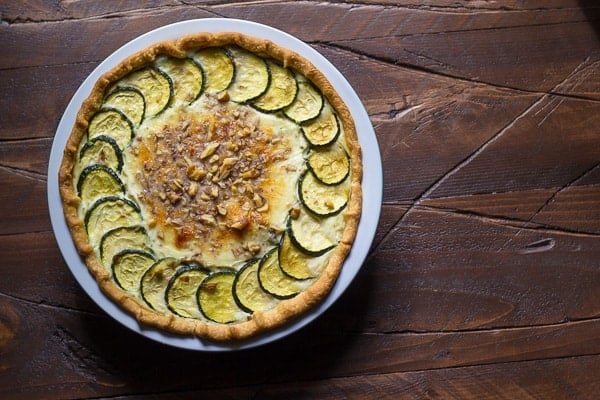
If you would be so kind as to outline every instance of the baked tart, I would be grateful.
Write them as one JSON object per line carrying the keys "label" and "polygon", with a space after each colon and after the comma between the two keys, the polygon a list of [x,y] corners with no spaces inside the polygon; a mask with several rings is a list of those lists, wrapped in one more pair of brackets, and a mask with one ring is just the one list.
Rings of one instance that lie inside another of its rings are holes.
{"label": "baked tart", "polygon": [[353,243],[361,213],[361,154],[351,113],[324,75],[305,58],[272,42],[237,33],[198,33],[175,40],[159,42],[125,59],[99,78],[79,110],[66,146],[59,172],[59,187],[66,221],[78,251],[103,292],[142,324],[165,331],[219,341],[243,340],[281,327],[315,307],[329,293],[336,280]]}

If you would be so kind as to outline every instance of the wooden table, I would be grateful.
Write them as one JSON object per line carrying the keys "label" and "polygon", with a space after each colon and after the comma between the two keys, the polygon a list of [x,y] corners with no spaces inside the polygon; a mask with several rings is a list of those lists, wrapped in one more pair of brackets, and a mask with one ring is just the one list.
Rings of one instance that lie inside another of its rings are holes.
{"label": "wooden table", "polygon": [[[236,3],[160,0],[149,2],[54,2],[9,0],[0,5],[0,185],[0,399],[164,398],[475,399],[597,399],[600,392],[600,9],[597,2],[568,0],[522,2],[417,0],[387,1],[240,1]],[[241,18],[271,25],[304,40],[331,61],[348,78],[365,105],[379,141],[383,163],[384,191],[381,218],[369,256],[354,282],[333,307],[306,328],[272,344],[238,352],[194,352],[159,344],[129,331],[97,307],[75,281],[61,255],[51,227],[46,194],[48,159],[57,125],[69,100],[83,80],[103,59],[126,42],[154,28],[182,20],[209,17]]]}

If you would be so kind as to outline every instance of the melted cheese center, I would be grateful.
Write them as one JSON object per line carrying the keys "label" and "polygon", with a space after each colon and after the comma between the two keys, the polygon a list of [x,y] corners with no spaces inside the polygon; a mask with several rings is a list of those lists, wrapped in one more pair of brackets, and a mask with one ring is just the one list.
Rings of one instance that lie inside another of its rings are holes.
{"label": "melted cheese center", "polygon": [[124,155],[125,165],[123,173],[128,192],[139,201],[148,228],[153,248],[157,256],[174,256],[193,259],[207,266],[235,266],[248,259],[260,256],[277,244],[290,208],[297,204],[297,181],[304,167],[304,154],[307,146],[297,125],[280,116],[259,113],[251,107],[230,102],[219,102],[214,96],[205,96],[191,105],[179,104],[168,108],[157,116],[144,122],[137,130],[135,139]]}

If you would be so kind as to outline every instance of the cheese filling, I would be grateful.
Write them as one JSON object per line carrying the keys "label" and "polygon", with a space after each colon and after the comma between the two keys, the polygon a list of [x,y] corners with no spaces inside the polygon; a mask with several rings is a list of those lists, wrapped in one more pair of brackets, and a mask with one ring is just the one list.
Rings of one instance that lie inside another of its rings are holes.
{"label": "cheese filling", "polygon": [[148,227],[153,249],[157,256],[174,256],[193,259],[207,266],[230,266],[263,254],[278,243],[279,235],[285,228],[285,223],[289,210],[297,204],[297,181],[304,168],[304,156],[307,146],[298,125],[283,118],[257,112],[252,107],[218,99],[213,95],[207,95],[190,105],[182,104],[173,105],[157,116],[144,122],[137,130],[132,144],[124,153],[123,177],[128,193],[137,199]]}

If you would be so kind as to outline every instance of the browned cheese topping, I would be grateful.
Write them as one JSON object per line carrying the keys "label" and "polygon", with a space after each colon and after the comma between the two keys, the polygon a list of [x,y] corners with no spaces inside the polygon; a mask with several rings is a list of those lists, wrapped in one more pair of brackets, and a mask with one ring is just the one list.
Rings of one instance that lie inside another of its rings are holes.
{"label": "browned cheese topping", "polygon": [[[135,178],[141,185],[139,200],[150,212],[154,219],[148,222],[150,227],[157,227],[161,239],[161,228],[175,233],[175,246],[182,247],[191,241],[212,239],[234,234],[242,236],[246,230],[253,226],[269,227],[269,195],[266,190],[271,184],[268,171],[273,164],[285,159],[290,150],[287,141],[276,135],[267,127],[261,129],[258,117],[246,106],[228,107],[229,103],[213,98],[208,104],[208,112],[199,113],[182,108],[175,123],[169,122],[134,140],[131,152],[138,160],[140,168]],[[249,246],[248,253],[258,253],[262,248]]]}

